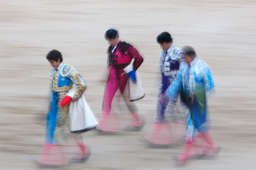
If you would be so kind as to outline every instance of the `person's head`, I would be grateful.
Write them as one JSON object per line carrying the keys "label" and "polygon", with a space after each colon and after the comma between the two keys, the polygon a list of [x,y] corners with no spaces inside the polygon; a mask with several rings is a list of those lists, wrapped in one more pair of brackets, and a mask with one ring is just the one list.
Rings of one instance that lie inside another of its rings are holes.
{"label": "person's head", "polygon": [[189,46],[185,46],[182,48],[184,55],[184,59],[187,64],[189,64],[193,61],[196,56],[196,53],[193,47]]}
{"label": "person's head", "polygon": [[167,32],[163,32],[157,36],[157,41],[160,45],[163,50],[167,50],[171,47],[173,40],[171,34]]}
{"label": "person's head", "polygon": [[57,50],[51,50],[47,55],[46,57],[49,62],[53,68],[58,68],[58,67],[61,63],[63,60],[63,58],[61,52],[60,52]]}
{"label": "person's head", "polygon": [[113,29],[110,29],[106,31],[105,34],[105,38],[108,42],[110,45],[114,46],[118,44],[119,42],[119,34],[117,30]]}

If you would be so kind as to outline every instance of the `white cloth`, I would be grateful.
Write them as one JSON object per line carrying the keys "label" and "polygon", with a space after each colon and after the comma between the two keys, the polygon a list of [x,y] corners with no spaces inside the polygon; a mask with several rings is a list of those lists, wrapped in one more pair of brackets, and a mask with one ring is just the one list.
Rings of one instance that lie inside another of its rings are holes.
{"label": "white cloth", "polygon": [[[140,78],[139,77],[138,73],[136,71],[136,83],[134,83],[131,79],[130,77],[129,80],[129,89],[130,101],[136,101],[143,98],[145,96],[144,89],[142,87],[142,83]],[[133,71],[133,66],[134,60],[133,58],[129,65],[127,65],[124,69],[124,71],[128,74],[129,72]]]}
{"label": "white cloth", "polygon": [[124,69],[124,71],[128,74],[130,72],[134,70],[133,67],[134,59],[132,59],[129,65],[127,65]]}
{"label": "white cloth", "polygon": [[144,88],[143,90],[141,79],[140,80],[139,75],[136,71],[136,83],[132,82],[131,78],[130,80],[129,78],[129,87],[130,101],[136,101],[143,98],[145,95]]}
{"label": "white cloth", "polygon": [[77,101],[71,102],[69,110],[70,122],[70,128],[71,132],[79,132],[89,130],[95,128],[98,124],[98,122],[94,115],[94,114],[91,109],[86,100],[84,95],[82,95]]}

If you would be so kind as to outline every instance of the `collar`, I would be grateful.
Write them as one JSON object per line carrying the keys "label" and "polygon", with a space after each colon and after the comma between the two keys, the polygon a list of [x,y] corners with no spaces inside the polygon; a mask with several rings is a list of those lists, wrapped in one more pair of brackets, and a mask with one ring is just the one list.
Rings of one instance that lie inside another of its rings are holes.
{"label": "collar", "polygon": [[113,47],[111,51],[113,54],[119,45],[120,45],[121,41],[119,41],[117,45],[113,46]]}
{"label": "collar", "polygon": [[198,57],[195,57],[191,63],[190,64],[191,67],[195,65],[198,61],[199,60]]}
{"label": "collar", "polygon": [[172,46],[166,51],[167,50],[163,50],[163,52],[164,56],[168,56],[172,57],[172,55],[171,55],[174,49],[174,45],[170,45]]}
{"label": "collar", "polygon": [[170,53],[171,53],[173,49],[173,45],[171,45],[171,47],[165,52]]}
{"label": "collar", "polygon": [[111,51],[113,53],[114,53],[118,45],[117,45],[113,47]]}
{"label": "collar", "polygon": [[62,62],[58,67],[56,70],[61,70],[64,66],[64,62]]}
{"label": "collar", "polygon": [[118,47],[118,45],[119,47],[122,41],[121,40],[117,43],[118,44],[114,46],[114,48]]}

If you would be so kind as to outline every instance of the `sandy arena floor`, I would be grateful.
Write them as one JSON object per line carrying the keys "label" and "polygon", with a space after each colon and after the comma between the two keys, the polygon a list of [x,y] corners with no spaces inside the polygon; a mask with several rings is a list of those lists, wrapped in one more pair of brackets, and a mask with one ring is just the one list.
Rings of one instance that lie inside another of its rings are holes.
{"label": "sandy arena floor", "polygon": [[158,170],[181,169],[176,167],[174,159],[183,149],[182,145],[166,149],[148,149],[141,140],[147,131],[151,128],[155,112],[155,105],[159,82],[158,74],[159,54],[160,50],[155,38],[159,32],[167,30],[172,33],[177,46],[192,45],[196,48],[200,57],[208,62],[212,69],[216,83],[216,94],[210,101],[212,132],[214,139],[222,148],[220,156],[213,160],[195,160],[189,163],[184,169],[197,170],[255,170],[256,141],[255,132],[256,90],[255,65],[256,59],[255,54],[256,34],[255,30],[256,6],[256,0],[136,0],[25,0],[0,0],[0,75],[1,79],[0,90],[0,170],[33,170],[38,169],[34,162],[38,155],[44,138],[45,127],[41,118],[47,112],[48,76],[49,66],[45,58],[46,53],[51,49],[55,48],[61,50],[65,56],[66,63],[70,63],[78,68],[86,79],[89,86],[86,96],[97,116],[100,115],[104,86],[100,81],[103,77],[106,65],[106,54],[107,44],[104,39],[104,31],[111,27],[119,29],[123,39],[136,45],[146,59],[140,71],[147,95],[145,99],[139,102],[140,113],[144,115],[147,123],[143,131],[136,133],[126,133],[116,136],[100,136],[93,132],[85,134],[86,142],[93,151],[89,161],[83,164],[76,164],[61,169],[70,170]]}

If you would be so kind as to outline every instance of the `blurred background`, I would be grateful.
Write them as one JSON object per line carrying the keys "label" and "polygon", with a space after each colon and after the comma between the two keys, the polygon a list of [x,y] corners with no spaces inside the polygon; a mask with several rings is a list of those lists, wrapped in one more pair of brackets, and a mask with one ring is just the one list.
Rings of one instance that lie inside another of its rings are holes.
{"label": "blurred background", "polygon": [[[0,170],[32,170],[37,169],[35,161],[39,154],[44,139],[45,125],[45,117],[47,110],[50,65],[44,57],[50,49],[57,49],[63,52],[65,62],[73,65],[80,71],[87,81],[89,87],[86,93],[87,100],[98,118],[100,114],[104,88],[102,81],[106,68],[107,58],[106,51],[108,46],[104,39],[104,32],[109,28],[115,28],[119,30],[121,39],[132,43],[143,54],[145,61],[139,71],[143,81],[143,86],[146,92],[146,97],[137,103],[139,107],[139,113],[143,115],[147,124],[141,132],[127,132],[112,136],[100,136],[92,132],[84,135],[86,144],[91,148],[92,154],[88,162],[81,164],[73,164],[72,169],[97,170],[158,170],[176,169],[175,159],[183,150],[183,144],[167,149],[148,149],[143,142],[143,138],[154,122],[157,95],[159,86],[159,65],[160,49],[155,39],[158,34],[163,31],[168,31],[173,35],[175,46],[191,45],[195,47],[199,57],[208,62],[212,70],[216,85],[216,95],[210,98],[210,109],[212,133],[214,139],[222,148],[221,152],[215,160],[196,160],[188,164],[184,169],[197,170],[212,169],[225,170],[229,169],[236,170],[254,170],[255,165],[256,141],[255,133],[256,127],[255,103],[256,99],[255,56],[256,32],[255,33],[256,0],[128,0],[7,0],[0,0],[0,123]],[[69,166],[61,169],[71,169]]]}

